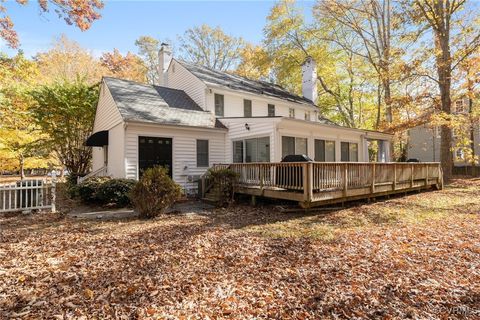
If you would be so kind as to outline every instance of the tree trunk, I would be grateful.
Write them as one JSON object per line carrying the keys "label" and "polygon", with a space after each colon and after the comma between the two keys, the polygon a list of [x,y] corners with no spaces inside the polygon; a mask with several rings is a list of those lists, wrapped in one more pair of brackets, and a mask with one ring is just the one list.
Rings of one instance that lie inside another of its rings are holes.
{"label": "tree trunk", "polygon": [[[475,176],[475,161],[476,163],[475,154],[475,129],[474,120],[472,116],[473,110],[473,100],[471,96],[472,92],[470,92],[469,101],[469,112],[470,118],[469,116],[470,126],[470,139],[471,159],[471,176]],[[471,89],[470,86],[470,82],[469,85],[469,90]]]}
{"label": "tree trunk", "polygon": [[[435,37],[436,63],[440,95],[441,109],[445,114],[451,114],[451,68],[450,37],[450,27],[449,22],[443,21],[440,28],[434,30]],[[452,131],[449,125],[443,124],[441,127],[441,142],[440,155],[444,178],[447,182],[451,178],[452,174],[453,160],[452,149]],[[437,13],[442,16],[445,12],[443,1],[438,1],[436,5]]]}
{"label": "tree trunk", "polygon": [[24,180],[25,179],[24,166],[24,158],[22,153],[19,157],[20,171],[20,176],[21,180]]}

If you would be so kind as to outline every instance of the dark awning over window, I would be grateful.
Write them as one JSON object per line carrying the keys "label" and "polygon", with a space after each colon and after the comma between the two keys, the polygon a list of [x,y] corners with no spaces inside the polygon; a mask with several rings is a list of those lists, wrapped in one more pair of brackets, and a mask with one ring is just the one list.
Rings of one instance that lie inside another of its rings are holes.
{"label": "dark awning over window", "polygon": [[100,147],[108,145],[109,139],[109,135],[108,131],[100,131],[93,134],[88,138],[86,142],[86,146],[92,146]]}

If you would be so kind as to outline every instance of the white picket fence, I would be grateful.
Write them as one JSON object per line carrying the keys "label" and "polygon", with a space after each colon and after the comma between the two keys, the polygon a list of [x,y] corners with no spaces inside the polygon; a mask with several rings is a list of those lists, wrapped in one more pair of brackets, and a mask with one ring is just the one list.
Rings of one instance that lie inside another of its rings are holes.
{"label": "white picket fence", "polygon": [[21,180],[4,183],[0,183],[0,213],[7,212],[28,211],[44,209],[45,210],[49,209],[54,213],[56,210],[55,202],[56,198],[56,187],[55,178],[50,180],[44,179],[35,179]]}

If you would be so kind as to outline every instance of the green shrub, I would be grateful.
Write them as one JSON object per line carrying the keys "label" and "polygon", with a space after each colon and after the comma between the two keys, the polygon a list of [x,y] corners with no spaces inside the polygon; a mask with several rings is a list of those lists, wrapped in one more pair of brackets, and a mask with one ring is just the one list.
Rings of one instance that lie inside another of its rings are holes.
{"label": "green shrub", "polygon": [[136,181],[131,179],[112,179],[104,182],[99,185],[96,192],[96,197],[101,204],[110,205],[114,205],[118,207],[122,207],[130,205],[131,203],[129,195]]}
{"label": "green shrub", "polygon": [[216,170],[209,169],[208,173],[208,177],[213,180],[213,187],[217,197],[219,199],[218,204],[222,206],[229,205],[233,202],[234,196],[234,189],[239,177],[238,173],[228,168]]}
{"label": "green shrub", "polygon": [[101,185],[112,178],[106,177],[92,177],[87,179],[81,183],[77,185],[77,193],[82,202],[89,204],[94,203],[100,203],[100,199],[98,197],[98,192]]}
{"label": "green shrub", "polygon": [[139,213],[141,217],[148,218],[152,218],[162,213],[177,200],[178,200],[181,194],[181,188],[168,175],[167,169],[157,166],[157,167],[146,169],[140,180],[136,183],[131,192],[131,199],[134,206]]}

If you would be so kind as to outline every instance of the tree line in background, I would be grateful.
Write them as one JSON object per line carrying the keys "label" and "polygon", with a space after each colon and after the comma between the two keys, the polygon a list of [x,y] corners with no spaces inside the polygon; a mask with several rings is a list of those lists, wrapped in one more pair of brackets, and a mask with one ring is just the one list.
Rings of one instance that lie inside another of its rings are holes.
{"label": "tree line in background", "polygon": [[[479,161],[472,150],[479,142],[474,139],[474,131],[479,125],[479,111],[477,105],[480,59],[479,53],[480,31],[476,3],[463,0],[320,0],[314,5],[311,20],[305,17],[301,7],[292,0],[282,0],[273,6],[266,20],[262,44],[253,45],[238,37],[226,34],[222,29],[203,25],[189,29],[173,43],[175,56],[194,63],[256,79],[273,81],[301,95],[301,64],[311,55],[318,63],[319,106],[322,114],[344,126],[367,129],[384,130],[395,134],[394,159],[406,158],[407,129],[420,123],[427,122],[440,128],[442,165],[447,179],[452,173],[453,149],[460,149],[466,161],[473,165]],[[91,152],[82,145],[92,128],[99,82],[102,76],[113,76],[143,82],[158,83],[158,53],[162,40],[146,35],[137,39],[138,54],[129,53],[123,54],[115,49],[98,57],[63,36],[47,51],[29,59],[20,53],[13,57],[2,56],[0,60],[0,112],[5,121],[1,123],[0,159],[2,168],[50,166],[61,163],[72,172],[83,173],[88,169]],[[466,99],[468,103],[467,113],[454,113],[452,105],[457,99]],[[95,4],[90,10],[101,8]],[[3,31],[0,36],[8,40]]]}

